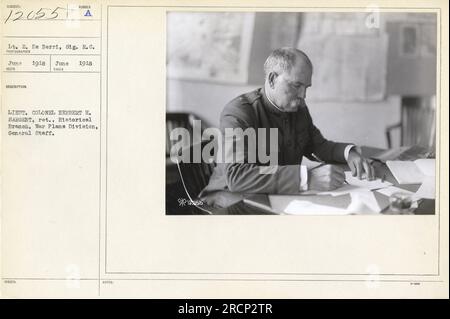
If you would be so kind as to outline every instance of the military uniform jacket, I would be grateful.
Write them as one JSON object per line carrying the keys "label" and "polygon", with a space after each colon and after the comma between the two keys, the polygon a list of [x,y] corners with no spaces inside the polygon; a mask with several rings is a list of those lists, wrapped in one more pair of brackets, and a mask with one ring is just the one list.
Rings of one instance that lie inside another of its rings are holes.
{"label": "military uniform jacket", "polygon": [[281,112],[268,100],[263,89],[258,89],[249,93],[241,95],[227,104],[220,115],[220,128],[223,135],[226,128],[240,128],[244,130],[248,128],[267,128],[278,128],[278,165],[272,174],[261,174],[259,163],[218,163],[215,168],[207,186],[202,192],[202,196],[218,191],[225,191],[237,193],[298,194],[300,190],[300,166],[303,156],[309,156],[313,154],[321,160],[327,162],[345,163],[344,151],[347,144],[333,142],[324,138],[318,128],[314,125],[307,106],[300,107],[297,112]]}

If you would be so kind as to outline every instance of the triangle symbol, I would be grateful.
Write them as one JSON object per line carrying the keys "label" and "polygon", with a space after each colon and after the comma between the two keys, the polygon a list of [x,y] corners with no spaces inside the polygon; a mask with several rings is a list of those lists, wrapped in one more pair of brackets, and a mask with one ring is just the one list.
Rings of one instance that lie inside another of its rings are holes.
{"label": "triangle symbol", "polygon": [[84,15],[85,17],[89,17],[87,16],[91,17],[92,16],[90,12],[90,10],[87,10],[85,14]]}

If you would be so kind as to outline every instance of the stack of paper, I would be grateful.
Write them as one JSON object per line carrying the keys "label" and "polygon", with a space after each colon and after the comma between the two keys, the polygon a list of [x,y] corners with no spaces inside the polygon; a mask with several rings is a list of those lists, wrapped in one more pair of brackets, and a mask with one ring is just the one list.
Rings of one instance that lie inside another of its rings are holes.
{"label": "stack of paper", "polygon": [[421,172],[426,176],[430,177],[434,177],[435,175],[435,159],[417,159],[419,160],[415,160],[414,162]]}
{"label": "stack of paper", "polygon": [[422,184],[413,197],[415,199],[425,198],[428,199],[435,199],[435,179],[434,177],[426,176],[423,181]]}
{"label": "stack of paper", "polygon": [[415,160],[421,158],[429,158],[433,153],[428,148],[417,145],[412,146],[404,146],[397,148],[393,148],[388,150],[382,151],[370,157],[383,162],[391,160],[397,160],[408,161]]}
{"label": "stack of paper", "polygon": [[294,200],[289,203],[289,205],[282,211],[286,214],[297,215],[346,215],[350,213],[347,210],[334,207],[316,204],[308,201],[298,200]]}
{"label": "stack of paper", "polygon": [[372,156],[371,158],[384,162],[388,161],[389,160],[394,160],[399,159],[399,158],[403,153],[409,149],[411,148],[407,146],[403,146],[403,147],[389,149]]}
{"label": "stack of paper", "polygon": [[386,181],[383,181],[379,178],[370,181],[367,179],[361,179],[361,180],[357,177],[352,176],[351,172],[347,171],[346,173],[345,171],[345,178],[346,182],[350,185],[369,190],[372,190],[381,188],[391,186],[392,184]]}
{"label": "stack of paper", "polygon": [[272,209],[268,195],[264,194],[248,194],[250,195],[245,195],[243,201],[244,203],[254,207],[256,207],[265,211],[276,213],[277,212]]}
{"label": "stack of paper", "polygon": [[362,192],[351,193],[351,203],[347,209],[348,212],[362,214],[379,213],[390,204],[386,204],[385,202],[382,206],[377,200],[374,193],[370,191]]}
{"label": "stack of paper", "polygon": [[346,171],[345,176],[346,184],[336,190],[317,193],[320,195],[328,195],[337,196],[349,193],[361,192],[365,192],[377,189],[388,187],[392,185],[392,184],[386,181],[381,181],[381,179],[377,179],[370,181],[366,179],[361,180],[356,177],[354,177],[350,171]]}
{"label": "stack of paper", "polygon": [[379,193],[384,195],[388,197],[390,197],[392,194],[401,192],[409,195],[413,195],[414,193],[407,190],[402,189],[394,186],[389,186],[391,187],[384,188],[376,191]]}

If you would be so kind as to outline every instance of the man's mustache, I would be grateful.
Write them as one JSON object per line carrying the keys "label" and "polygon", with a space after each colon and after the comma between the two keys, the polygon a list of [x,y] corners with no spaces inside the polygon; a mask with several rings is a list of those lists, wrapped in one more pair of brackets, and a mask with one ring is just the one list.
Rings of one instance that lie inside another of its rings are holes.
{"label": "man's mustache", "polygon": [[299,103],[299,107],[303,108],[307,106],[306,105],[305,99],[301,98],[302,99],[298,99]]}

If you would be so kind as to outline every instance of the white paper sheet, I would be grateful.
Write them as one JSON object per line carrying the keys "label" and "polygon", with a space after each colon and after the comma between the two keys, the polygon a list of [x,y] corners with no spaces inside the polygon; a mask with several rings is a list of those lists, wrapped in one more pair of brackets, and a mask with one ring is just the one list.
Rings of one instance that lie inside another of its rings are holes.
{"label": "white paper sheet", "polygon": [[377,191],[377,192],[382,194],[388,196],[388,197],[397,192],[400,192],[405,193],[411,195],[415,194],[414,193],[407,190],[402,189],[394,186],[392,186],[378,190]]}
{"label": "white paper sheet", "polygon": [[334,207],[316,204],[307,201],[299,200],[294,200],[290,202],[288,206],[284,209],[284,213],[295,215],[345,215],[354,213],[361,214],[368,214],[379,213],[386,207],[382,207],[381,208],[372,191],[364,191],[354,192],[350,193],[351,199],[351,203],[346,210]]}
{"label": "white paper sheet", "polygon": [[338,196],[351,193],[361,192],[365,192],[368,190],[365,188],[347,184],[345,184],[339,188],[335,190],[331,191],[319,192],[315,194],[320,195],[327,195]]}
{"label": "white paper sheet", "polygon": [[315,204],[311,202],[307,201],[298,200],[294,200],[285,208],[284,213],[288,214],[297,215],[347,215],[348,213],[346,210],[334,207],[322,205]]}
{"label": "white paper sheet", "polygon": [[435,159],[419,159],[415,161],[414,162],[421,172],[426,176],[434,177],[435,175]]}

